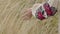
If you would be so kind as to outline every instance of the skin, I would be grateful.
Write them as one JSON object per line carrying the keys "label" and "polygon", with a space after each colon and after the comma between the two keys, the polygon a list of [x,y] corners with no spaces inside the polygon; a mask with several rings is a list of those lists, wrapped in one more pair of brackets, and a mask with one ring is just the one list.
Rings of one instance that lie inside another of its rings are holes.
{"label": "skin", "polygon": [[25,14],[22,16],[23,20],[27,20],[31,19],[32,15],[32,12],[30,8],[28,8],[27,10],[26,8]]}

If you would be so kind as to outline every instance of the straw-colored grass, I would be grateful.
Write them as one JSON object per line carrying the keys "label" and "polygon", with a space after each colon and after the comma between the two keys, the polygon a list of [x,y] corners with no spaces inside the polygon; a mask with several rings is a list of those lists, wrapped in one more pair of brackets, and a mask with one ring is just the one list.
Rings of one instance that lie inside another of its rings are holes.
{"label": "straw-colored grass", "polygon": [[44,0],[0,0],[0,34],[58,34],[58,15],[57,17],[58,13],[57,13],[53,16],[48,18],[48,20],[47,18],[45,22],[44,22],[35,18],[32,16],[32,18],[27,20],[25,20],[21,17],[25,14],[25,10],[28,8],[32,7],[32,5],[36,3],[40,3]]}

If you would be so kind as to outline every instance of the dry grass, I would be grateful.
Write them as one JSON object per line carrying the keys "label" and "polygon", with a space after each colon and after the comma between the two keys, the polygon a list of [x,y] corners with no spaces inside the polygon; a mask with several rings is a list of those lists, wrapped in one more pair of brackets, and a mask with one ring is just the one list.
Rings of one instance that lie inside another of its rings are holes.
{"label": "dry grass", "polygon": [[21,19],[21,16],[24,15],[25,11],[24,13],[25,9],[26,9],[30,7],[34,4],[39,2],[40,3],[44,0],[0,0],[0,34],[58,34],[58,14],[56,12],[56,15],[48,18],[47,20],[46,18],[46,22],[43,22],[33,17],[31,19],[27,20],[25,20]]}

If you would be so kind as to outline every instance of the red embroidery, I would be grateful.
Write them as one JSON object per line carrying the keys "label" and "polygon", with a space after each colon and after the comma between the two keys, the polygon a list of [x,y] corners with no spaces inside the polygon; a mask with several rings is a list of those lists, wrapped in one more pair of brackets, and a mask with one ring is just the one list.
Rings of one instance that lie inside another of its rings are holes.
{"label": "red embroidery", "polygon": [[45,10],[47,13],[47,15],[51,16],[52,14],[52,12],[49,4],[47,3],[46,2],[43,6]]}
{"label": "red embroidery", "polygon": [[45,18],[41,12],[39,10],[38,15],[38,19],[42,19],[41,20],[45,19]]}

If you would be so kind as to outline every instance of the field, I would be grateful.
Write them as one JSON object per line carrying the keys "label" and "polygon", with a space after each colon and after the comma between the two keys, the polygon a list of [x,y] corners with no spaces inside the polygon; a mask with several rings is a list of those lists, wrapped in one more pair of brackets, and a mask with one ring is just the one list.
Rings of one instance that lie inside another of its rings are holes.
{"label": "field", "polygon": [[60,11],[59,9],[60,3],[58,5],[58,11],[55,15],[50,17],[44,21],[39,20],[35,18],[32,16],[32,18],[27,20],[24,18],[21,17],[25,14],[25,10],[31,7],[32,7],[32,5],[36,3],[40,3],[46,0],[0,0],[0,34],[58,34],[58,16],[60,15],[59,11]]}

